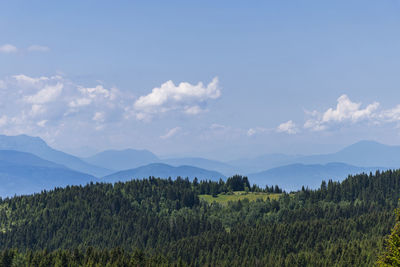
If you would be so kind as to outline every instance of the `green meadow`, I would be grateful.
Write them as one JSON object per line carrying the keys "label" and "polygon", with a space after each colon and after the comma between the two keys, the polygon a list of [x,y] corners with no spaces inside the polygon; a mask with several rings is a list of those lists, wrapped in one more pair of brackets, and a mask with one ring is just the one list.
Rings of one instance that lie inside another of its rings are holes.
{"label": "green meadow", "polygon": [[268,198],[277,200],[282,194],[276,193],[254,192],[236,191],[235,192],[229,193],[223,193],[216,195],[218,196],[206,195],[199,195],[199,198],[211,204],[211,203],[216,202],[220,204],[225,205],[230,201],[235,201],[247,199],[251,202],[258,200],[256,199],[261,199],[265,201]]}

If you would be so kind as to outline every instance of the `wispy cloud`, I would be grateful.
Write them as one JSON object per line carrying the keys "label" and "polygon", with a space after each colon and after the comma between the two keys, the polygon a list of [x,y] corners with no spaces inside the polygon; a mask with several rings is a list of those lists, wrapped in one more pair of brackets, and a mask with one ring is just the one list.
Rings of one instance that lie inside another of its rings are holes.
{"label": "wispy cloud", "polygon": [[167,131],[164,135],[160,136],[161,139],[168,139],[174,136],[179,132],[181,131],[181,127],[176,127],[174,128],[173,128]]}
{"label": "wispy cloud", "polygon": [[140,97],[134,102],[134,109],[137,119],[143,120],[144,119],[149,119],[155,115],[172,111],[182,112],[189,115],[196,115],[203,111],[208,100],[212,99],[216,99],[220,97],[221,93],[218,82],[218,78],[214,78],[206,87],[200,82],[195,85],[185,82],[180,83],[179,85],[175,85],[171,80],[164,83],[159,87],[152,89],[151,93]]}
{"label": "wispy cloud", "polygon": [[0,53],[14,53],[18,51],[17,47],[13,46],[15,45],[7,44],[5,44],[0,46]]}
{"label": "wispy cloud", "polygon": [[265,128],[261,127],[254,127],[256,128],[251,128],[247,130],[247,136],[253,136],[257,134],[268,133],[272,130],[270,129]]}
{"label": "wispy cloud", "polygon": [[33,52],[46,52],[50,50],[49,47],[40,45],[32,45],[28,47],[28,51]]}

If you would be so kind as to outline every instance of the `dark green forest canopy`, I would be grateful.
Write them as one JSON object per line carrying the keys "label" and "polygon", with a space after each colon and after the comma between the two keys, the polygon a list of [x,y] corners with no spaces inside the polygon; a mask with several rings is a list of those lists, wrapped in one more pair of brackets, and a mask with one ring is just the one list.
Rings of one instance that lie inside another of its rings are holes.
{"label": "dark green forest canopy", "polygon": [[[3,252],[0,257],[3,267],[18,261],[35,267],[31,260],[35,257],[45,260],[52,266],[62,258],[73,266],[86,266],[84,262],[92,260],[94,253],[110,264],[114,264],[111,254],[120,254],[125,264],[137,264],[137,260],[143,260],[148,266],[177,264],[197,266],[211,265],[216,266],[333,266],[357,266],[374,265],[383,248],[383,242],[393,226],[395,217],[393,211],[396,207],[400,193],[400,171],[388,171],[381,173],[350,176],[342,182],[323,182],[318,190],[303,189],[295,193],[287,194],[278,187],[259,188],[250,184],[247,178],[239,176],[231,177],[226,182],[198,181],[179,178],[175,180],[152,178],[112,184],[99,183],[82,186],[71,186],[29,196],[21,196],[0,200],[0,248]],[[249,192],[282,193],[278,199],[259,199],[253,202],[246,200],[230,202],[226,205],[199,201],[199,194],[228,194],[236,190],[244,190]]]}

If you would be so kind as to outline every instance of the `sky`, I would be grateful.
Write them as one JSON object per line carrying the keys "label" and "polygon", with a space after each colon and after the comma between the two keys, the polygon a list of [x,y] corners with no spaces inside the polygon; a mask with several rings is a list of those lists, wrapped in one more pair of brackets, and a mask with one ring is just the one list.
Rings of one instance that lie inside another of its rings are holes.
{"label": "sky", "polygon": [[331,152],[361,140],[373,140],[392,145],[400,145],[400,0],[277,1],[76,1],[14,1],[0,1],[0,133],[10,135],[24,134],[41,137],[54,147],[80,156],[107,149],[147,149],[163,157],[196,156],[225,160],[271,153],[307,154]]}

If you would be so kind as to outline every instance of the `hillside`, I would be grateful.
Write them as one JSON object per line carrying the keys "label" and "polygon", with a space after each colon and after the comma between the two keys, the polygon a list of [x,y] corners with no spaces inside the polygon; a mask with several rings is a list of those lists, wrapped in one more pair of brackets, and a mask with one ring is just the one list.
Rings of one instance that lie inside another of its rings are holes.
{"label": "hillside", "polygon": [[[277,197],[250,201],[245,198],[220,205],[216,203],[210,204],[199,199],[199,195],[227,194],[235,188],[244,188],[249,181],[239,176],[230,178],[225,182],[191,182],[187,180],[145,179],[113,184],[92,184],[85,186],[75,186],[30,196],[17,197],[0,201],[0,248],[3,252],[0,256],[1,260],[29,262],[33,260],[31,255],[36,255],[38,261],[46,260],[54,262],[62,256],[65,261],[76,262],[99,255],[96,260],[114,261],[118,258],[128,262],[127,266],[137,266],[137,261],[158,260],[172,264],[202,266],[207,265],[220,266],[373,266],[383,247],[383,240],[394,224],[394,211],[400,194],[400,171],[387,171],[373,175],[357,175],[346,179],[340,183],[330,181],[322,183],[319,190],[303,190],[289,195],[284,193]],[[267,188],[265,191],[253,185],[250,189],[250,195],[267,195],[278,188]],[[19,249],[20,254],[7,250],[12,248]],[[33,254],[24,254],[25,249],[31,249]]]}

